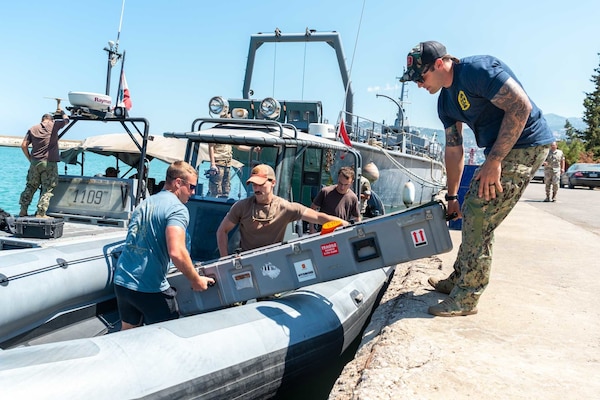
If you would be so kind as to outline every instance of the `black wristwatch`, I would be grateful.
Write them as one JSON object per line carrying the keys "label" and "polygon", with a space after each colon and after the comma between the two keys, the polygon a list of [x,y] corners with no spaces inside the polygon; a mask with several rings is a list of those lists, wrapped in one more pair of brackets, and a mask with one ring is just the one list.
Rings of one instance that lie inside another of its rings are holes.
{"label": "black wristwatch", "polygon": [[458,200],[458,195],[448,195],[446,192],[445,199],[447,201],[454,200]]}

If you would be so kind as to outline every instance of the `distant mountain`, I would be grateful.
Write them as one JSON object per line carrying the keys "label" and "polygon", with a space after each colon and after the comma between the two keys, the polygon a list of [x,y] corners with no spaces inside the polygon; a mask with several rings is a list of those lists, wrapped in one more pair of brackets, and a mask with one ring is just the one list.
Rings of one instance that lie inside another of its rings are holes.
{"label": "distant mountain", "polygon": [[[583,130],[587,128],[587,125],[583,122],[582,118],[573,117],[567,118],[552,113],[548,114],[544,114],[549,127],[557,139],[563,139],[565,134],[565,129],[564,127],[567,119],[575,129]],[[431,138],[435,132],[439,142],[445,143],[445,137],[442,129],[423,128],[411,127],[411,129],[416,129],[423,135]],[[465,127],[464,143],[465,142],[465,147],[476,146],[473,133],[468,127]]]}
{"label": "distant mountain", "polygon": [[551,114],[545,114],[544,116],[550,128],[554,132],[560,132],[564,134],[564,126],[567,120],[571,123],[575,129],[583,130],[587,128],[587,126],[581,118],[573,117],[566,118],[555,114],[549,113]]}
{"label": "distant mountain", "polygon": [[[587,128],[587,126],[581,118],[573,117],[567,118],[554,114],[545,114],[544,117],[545,117],[549,127],[557,140],[561,140],[565,138],[565,124],[567,119],[575,129],[583,130]],[[463,137],[463,144],[466,150],[466,157],[471,148],[475,150],[475,163],[480,164],[484,161],[483,150],[477,147],[474,134],[468,127],[465,127],[465,131]],[[445,138],[444,131],[440,129],[422,128],[412,127],[409,129],[419,131],[421,135],[429,138],[436,137],[437,141],[445,145]]]}

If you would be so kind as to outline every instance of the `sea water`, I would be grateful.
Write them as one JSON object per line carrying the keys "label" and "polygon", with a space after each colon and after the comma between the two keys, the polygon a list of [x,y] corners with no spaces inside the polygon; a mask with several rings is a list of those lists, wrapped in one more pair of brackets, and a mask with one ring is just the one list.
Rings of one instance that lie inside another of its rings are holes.
{"label": "sea water", "polygon": [[[0,146],[0,208],[9,213],[17,216],[20,210],[19,200],[21,192],[25,189],[26,178],[30,163],[25,157],[20,147]],[[97,174],[103,174],[108,166],[116,167],[116,157],[109,157],[91,153],[86,153],[84,165],[84,170],[85,176],[93,176]],[[166,171],[168,164],[159,160],[155,159],[150,162],[149,173],[149,177],[154,179],[159,182],[165,179]],[[81,175],[81,166],[68,164],[59,161],[58,168],[59,174],[64,175]],[[120,161],[119,166],[120,171],[119,176],[125,175],[127,177],[137,172],[134,168],[129,172],[130,167]],[[29,207],[29,213],[32,214],[35,210],[40,195],[35,195]]]}

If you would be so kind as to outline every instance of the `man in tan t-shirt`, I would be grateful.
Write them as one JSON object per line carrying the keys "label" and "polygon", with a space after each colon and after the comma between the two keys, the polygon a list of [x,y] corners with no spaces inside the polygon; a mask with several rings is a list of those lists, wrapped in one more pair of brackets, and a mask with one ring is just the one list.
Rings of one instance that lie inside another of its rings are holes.
{"label": "man in tan t-shirt", "polygon": [[250,178],[245,182],[253,186],[254,195],[236,202],[222,221],[217,231],[217,239],[219,251],[221,257],[228,255],[228,234],[235,226],[239,225],[242,251],[250,250],[283,241],[287,224],[294,221],[301,220],[321,225],[329,221],[340,221],[345,227],[349,223],[341,220],[337,217],[316,211],[299,203],[292,203],[274,194],[273,189],[276,183],[276,177],[272,168],[264,163],[253,167]]}

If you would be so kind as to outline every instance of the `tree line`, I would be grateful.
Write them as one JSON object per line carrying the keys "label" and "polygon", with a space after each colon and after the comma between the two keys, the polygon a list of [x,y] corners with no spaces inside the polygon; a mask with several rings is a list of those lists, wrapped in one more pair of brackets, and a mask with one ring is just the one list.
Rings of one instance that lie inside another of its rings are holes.
{"label": "tree line", "polygon": [[567,119],[564,127],[566,131],[566,140],[557,144],[564,154],[568,165],[578,162],[591,163],[596,163],[600,162],[600,65],[594,69],[594,72],[590,80],[594,83],[594,91],[586,93],[583,103],[584,109],[583,122],[588,126],[583,130],[575,129]]}

